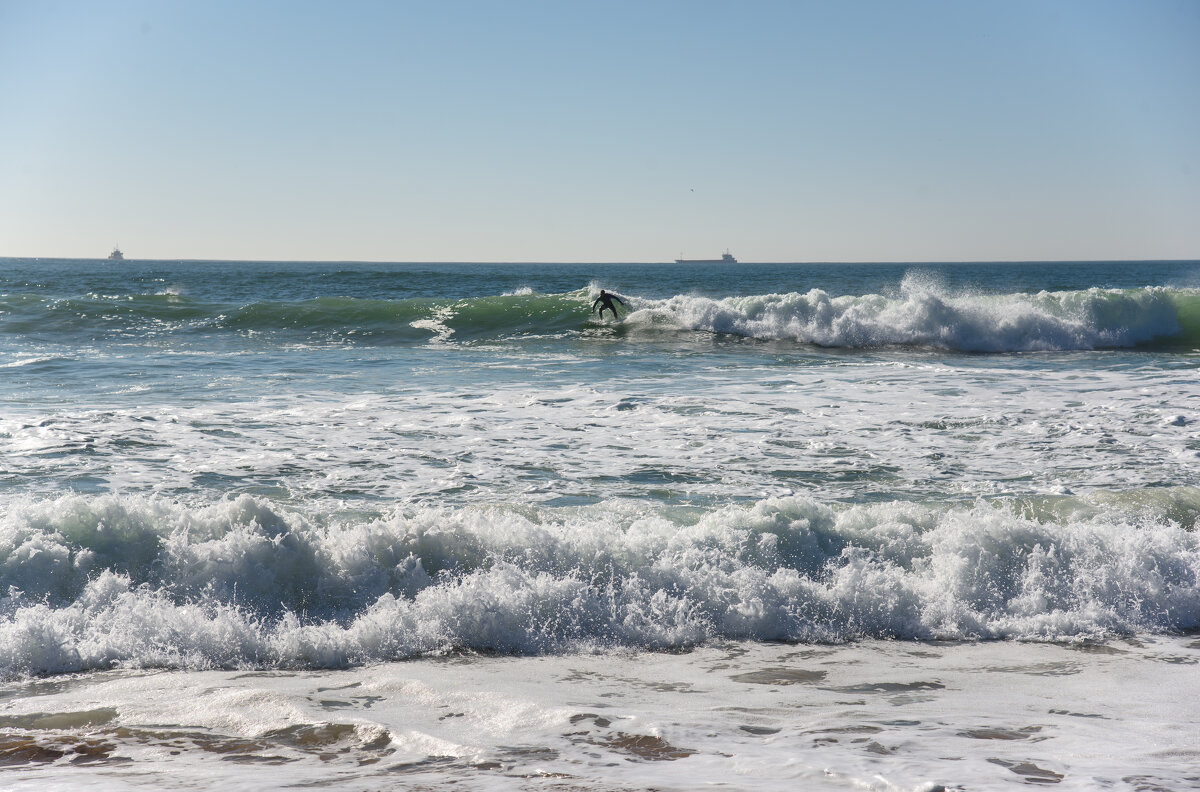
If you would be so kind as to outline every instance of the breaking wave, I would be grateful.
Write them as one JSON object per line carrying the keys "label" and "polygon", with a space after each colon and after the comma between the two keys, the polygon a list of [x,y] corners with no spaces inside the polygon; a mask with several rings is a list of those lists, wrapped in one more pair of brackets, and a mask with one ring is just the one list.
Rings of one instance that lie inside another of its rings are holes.
{"label": "breaking wave", "polygon": [[789,340],[826,347],[872,348],[879,347],[914,347],[973,352],[1015,352],[1134,347],[1162,341],[1171,345],[1200,342],[1200,291],[1153,288],[1127,290],[1089,289],[1085,291],[995,295],[947,295],[906,278],[898,295],[832,296],[821,290],[719,299],[679,296],[647,305],[634,320],[769,340]]}
{"label": "breaking wave", "polygon": [[[625,295],[631,309],[611,332],[639,335],[702,332],[837,348],[924,348],[968,352],[1017,352],[1165,346],[1169,348],[1200,344],[1200,290],[1159,287],[1006,294],[949,294],[909,276],[895,294],[831,295],[817,288],[804,292],[718,298],[679,294],[664,300]],[[574,335],[597,331],[588,308],[599,292],[596,286],[560,294],[538,294],[527,288],[501,295],[450,300],[437,298],[381,299],[330,297],[237,305],[196,301],[182,294],[90,295],[72,299],[49,299],[35,295],[0,296],[0,333],[48,339],[56,335],[87,339],[184,337],[192,333],[231,333],[262,338],[337,340],[368,344],[476,343],[527,337]]]}
{"label": "breaking wave", "polygon": [[304,515],[248,496],[195,508],[159,499],[119,496],[9,502],[0,527],[0,674],[7,676],[115,667],[334,667],[461,650],[525,654],[610,648],[676,649],[724,639],[838,642],[860,638],[1077,640],[1200,629],[1200,490],[1181,488],[944,506],[897,502],[834,508],[796,496],[694,514],[614,502],[567,510],[512,506],[416,509],[372,518]]}

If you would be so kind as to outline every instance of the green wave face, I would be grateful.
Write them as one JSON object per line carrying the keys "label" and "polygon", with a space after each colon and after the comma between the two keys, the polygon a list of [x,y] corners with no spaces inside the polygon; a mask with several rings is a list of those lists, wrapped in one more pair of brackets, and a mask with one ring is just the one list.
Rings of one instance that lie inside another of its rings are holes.
{"label": "green wave face", "polygon": [[1176,319],[1181,329],[1172,340],[1180,346],[1192,347],[1200,345],[1200,292],[1192,290],[1182,290],[1173,293],[1172,300],[1176,310]]}
{"label": "green wave face", "polygon": [[[835,348],[924,348],[971,352],[1011,352],[1113,348],[1176,348],[1200,345],[1200,290],[1153,287],[1127,290],[1096,289],[1028,294],[950,296],[910,287],[898,295],[833,296],[819,290],[717,299],[686,294],[658,300],[627,296],[621,319],[627,331],[645,334],[722,334]],[[198,301],[174,294],[90,295],[68,299],[48,299],[40,295],[20,294],[0,297],[0,334],[72,341],[72,336],[94,339],[151,333],[155,335],[229,333],[299,340],[330,339],[363,343],[476,343],[526,337],[550,337],[583,333],[596,318],[589,310],[596,291],[584,289],[558,294],[519,293],[454,300],[429,298],[387,299],[324,297],[295,301],[263,301],[240,305]]]}
{"label": "green wave face", "polygon": [[515,336],[556,334],[580,329],[589,318],[586,295],[581,292],[561,295],[507,295],[455,300],[416,298],[400,300],[377,300],[331,297],[295,302],[255,302],[215,321],[217,325],[236,329],[292,330],[385,337],[398,336],[423,341],[434,339],[456,342],[497,340]]}

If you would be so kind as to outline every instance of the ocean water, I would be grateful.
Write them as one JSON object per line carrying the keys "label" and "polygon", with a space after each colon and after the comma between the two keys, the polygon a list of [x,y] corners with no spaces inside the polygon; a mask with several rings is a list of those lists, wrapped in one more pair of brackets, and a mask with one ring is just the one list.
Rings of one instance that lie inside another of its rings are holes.
{"label": "ocean water", "polygon": [[[1069,789],[1184,790],[1200,785],[1200,261],[933,265],[398,264],[0,259],[0,789],[643,789],[986,790],[1033,784]],[[588,313],[602,287],[629,303],[618,322]]]}

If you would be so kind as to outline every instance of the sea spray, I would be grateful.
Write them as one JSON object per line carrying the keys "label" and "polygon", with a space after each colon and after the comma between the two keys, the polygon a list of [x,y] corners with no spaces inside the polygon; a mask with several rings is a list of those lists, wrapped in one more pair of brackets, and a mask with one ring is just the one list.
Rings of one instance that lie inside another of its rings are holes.
{"label": "sea spray", "polygon": [[[259,788],[265,763],[276,786],[528,786],[565,778],[581,790],[718,785],[741,789],[1001,789],[1022,782],[1077,787],[1188,789],[1198,682],[1196,518],[1200,513],[1197,262],[958,265],[474,265],[8,260],[0,264],[0,691],[1,761],[21,788],[118,788],[133,776],[163,788]],[[600,287],[630,302],[619,322],[596,322],[588,310]]]}
{"label": "sea spray", "polygon": [[[622,327],[635,333],[702,332],[837,348],[864,349],[897,347],[995,353],[1135,347],[1163,343],[1173,346],[1194,342],[1200,329],[1200,290],[1161,287],[997,294],[946,291],[918,277],[905,278],[896,294],[836,295],[821,289],[723,298],[679,294],[662,300],[626,294],[631,310]],[[242,304],[206,302],[173,293],[129,295],[89,295],[65,300],[26,295],[0,296],[0,332],[46,339],[144,338],[195,343],[208,336],[228,334],[267,343],[406,345],[432,342],[479,343],[587,332],[590,303],[598,289],[594,284],[583,290],[545,295],[524,287],[505,294],[458,299],[323,297],[294,301],[258,301]]]}
{"label": "sea spray", "polygon": [[1078,640],[1146,632],[1172,632],[1200,627],[1200,543],[1194,530],[1172,519],[1182,513],[1195,520],[1197,492],[1183,488],[1151,505],[1137,493],[1117,494],[1101,509],[1083,499],[1053,507],[1068,520],[1030,514],[1031,504],[1005,500],[952,507],[900,502],[833,508],[805,498],[781,498],[708,510],[692,521],[623,502],[573,509],[486,508],[410,509],[368,520],[301,514],[246,496],[197,509],[143,497],[66,498],[11,504],[5,515],[0,543],[0,640],[6,674],[70,671],[119,665],[188,667],[332,667],[459,649],[527,654],[606,647],[681,648],[721,639],[840,641],[864,638]]}
{"label": "sea spray", "polygon": [[1200,295],[1163,289],[1119,290],[1090,289],[1084,292],[995,295],[946,295],[922,283],[905,280],[900,295],[832,296],[817,288],[807,292],[715,299],[682,295],[659,301],[648,301],[629,321],[649,326],[671,324],[680,328],[745,336],[765,340],[787,340],[827,347],[865,348],[914,347],[971,352],[1019,352],[1129,347],[1178,336],[1181,328],[1176,316],[1181,304],[1200,299]]}

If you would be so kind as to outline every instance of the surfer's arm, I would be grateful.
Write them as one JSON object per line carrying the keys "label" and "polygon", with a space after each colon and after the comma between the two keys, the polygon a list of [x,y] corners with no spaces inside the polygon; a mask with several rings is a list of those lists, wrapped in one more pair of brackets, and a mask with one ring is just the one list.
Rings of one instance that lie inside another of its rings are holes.
{"label": "surfer's arm", "polygon": [[623,300],[619,297],[615,295],[612,295],[614,299],[624,307],[628,307],[628,304]]}

